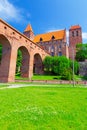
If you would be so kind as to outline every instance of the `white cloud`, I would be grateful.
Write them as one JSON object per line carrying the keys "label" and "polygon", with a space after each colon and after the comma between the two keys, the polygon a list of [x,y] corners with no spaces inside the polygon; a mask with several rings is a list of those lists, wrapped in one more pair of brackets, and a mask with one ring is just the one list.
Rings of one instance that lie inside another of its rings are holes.
{"label": "white cloud", "polygon": [[20,9],[16,7],[7,0],[0,0],[0,18],[1,18],[7,21],[13,21],[16,22],[14,21],[19,22],[22,20],[23,20],[23,16],[21,14],[21,10]]}
{"label": "white cloud", "polygon": [[82,35],[84,41],[87,42],[87,32],[83,32]]}
{"label": "white cloud", "polygon": [[69,46],[69,32],[70,31],[66,30],[66,35],[67,43]]}

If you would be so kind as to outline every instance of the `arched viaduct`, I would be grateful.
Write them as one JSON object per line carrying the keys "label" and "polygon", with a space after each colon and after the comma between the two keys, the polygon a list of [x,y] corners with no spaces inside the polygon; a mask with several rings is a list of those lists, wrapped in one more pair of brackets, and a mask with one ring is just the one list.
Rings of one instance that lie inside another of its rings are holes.
{"label": "arched viaduct", "polygon": [[41,74],[42,72],[42,60],[46,57],[44,56],[50,55],[39,46],[33,42],[31,40],[21,33],[5,22],[1,19],[0,20],[0,44],[2,44],[3,49],[2,53],[2,57],[0,65],[0,82],[14,82],[15,80],[16,63],[17,57],[17,52],[19,48],[21,50],[23,59],[22,59],[21,76],[23,77],[27,77],[31,79],[31,78],[33,74],[33,67],[35,72]]}

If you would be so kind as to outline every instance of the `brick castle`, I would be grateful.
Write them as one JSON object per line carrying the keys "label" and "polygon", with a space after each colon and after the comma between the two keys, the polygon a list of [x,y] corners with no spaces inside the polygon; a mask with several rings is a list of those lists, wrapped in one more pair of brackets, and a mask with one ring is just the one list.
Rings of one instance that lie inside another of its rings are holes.
{"label": "brick castle", "polygon": [[69,39],[68,37],[69,43],[67,43],[66,29],[62,30],[60,30],[52,32],[41,34],[35,36],[33,31],[31,25],[28,25],[24,31],[24,35],[25,35],[31,40],[35,43],[41,46],[42,48],[50,53],[50,55],[55,56],[62,56],[62,55],[66,56],[66,57],[71,59],[75,58],[76,52],[76,44],[81,43],[82,43],[82,30],[80,26],[78,25],[71,26],[69,30]]}
{"label": "brick castle", "polygon": [[42,62],[45,57],[50,55],[55,56],[60,56],[64,55],[68,58],[74,59],[76,52],[76,44],[78,43],[82,43],[82,31],[80,26],[79,25],[71,26],[69,30],[69,45],[67,42],[66,29],[58,31],[51,32],[43,34],[40,34],[35,36],[33,31],[31,25],[28,25],[24,31],[24,35],[11,26],[7,23],[1,19],[0,20],[0,43],[2,46],[2,55],[0,63],[0,82],[14,82],[15,80],[16,65],[17,57],[17,53],[19,49],[21,50],[22,54],[22,64],[20,70],[21,76],[24,77],[31,79],[33,73],[40,74],[44,73],[43,72],[43,64]]}

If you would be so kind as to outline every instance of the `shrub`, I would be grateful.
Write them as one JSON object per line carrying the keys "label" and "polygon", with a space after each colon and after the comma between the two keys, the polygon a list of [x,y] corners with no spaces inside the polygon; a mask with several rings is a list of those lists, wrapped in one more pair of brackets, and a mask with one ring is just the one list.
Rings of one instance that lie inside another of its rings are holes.
{"label": "shrub", "polygon": [[70,69],[64,69],[66,70],[62,73],[61,78],[61,79],[66,80],[72,80],[72,70]]}

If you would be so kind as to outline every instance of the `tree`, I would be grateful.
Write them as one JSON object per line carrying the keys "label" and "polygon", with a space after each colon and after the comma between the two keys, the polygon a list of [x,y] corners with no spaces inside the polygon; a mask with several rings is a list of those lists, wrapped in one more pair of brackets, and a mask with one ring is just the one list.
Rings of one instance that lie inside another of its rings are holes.
{"label": "tree", "polygon": [[[74,61],[74,73],[77,75],[79,71],[79,63],[76,61]],[[73,61],[72,60],[68,61],[70,62],[70,67],[73,71]]]}
{"label": "tree", "polygon": [[77,44],[76,47],[77,50],[75,59],[78,61],[85,61],[86,58],[87,60],[87,44]]}
{"label": "tree", "polygon": [[58,57],[54,57],[53,65],[53,69],[54,73],[58,75],[62,75],[62,74],[65,69],[66,67],[66,69],[69,68],[69,63],[68,59],[64,56],[59,57],[57,56]]}
{"label": "tree", "polygon": [[50,56],[46,56],[44,60],[43,59],[44,68],[47,73],[50,73],[52,70],[52,57]]}
{"label": "tree", "polygon": [[72,69],[70,67],[70,63],[69,59],[68,59],[64,56],[59,57],[57,56],[51,57],[47,56],[44,60],[43,64],[44,62],[45,71],[46,69],[48,73],[52,72],[51,73],[56,75],[61,76],[61,79],[65,79],[69,80],[72,79]]}

